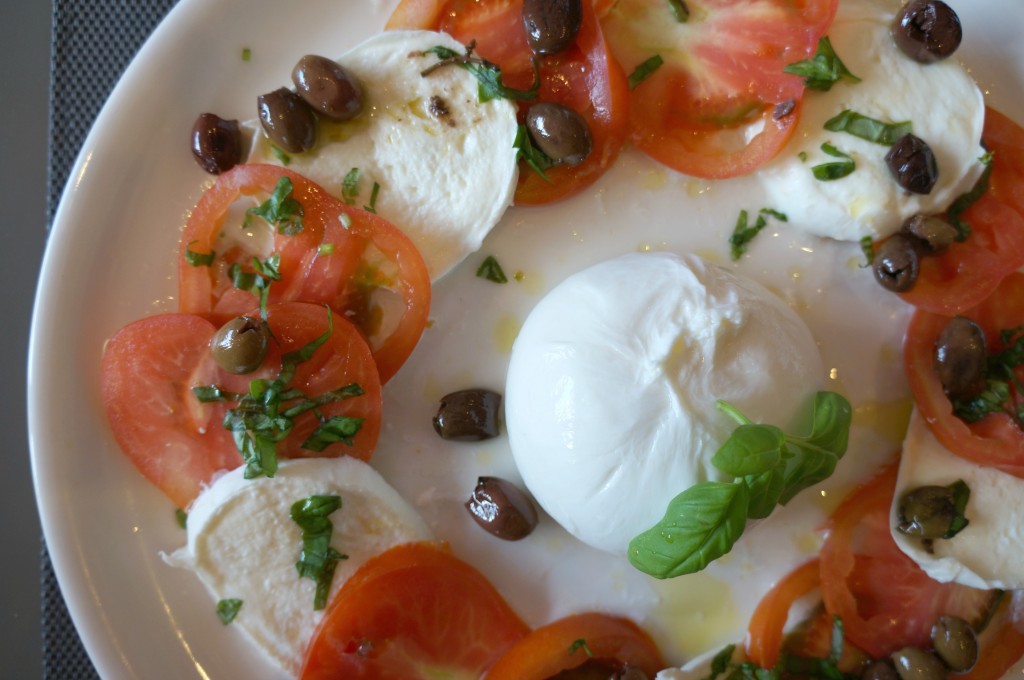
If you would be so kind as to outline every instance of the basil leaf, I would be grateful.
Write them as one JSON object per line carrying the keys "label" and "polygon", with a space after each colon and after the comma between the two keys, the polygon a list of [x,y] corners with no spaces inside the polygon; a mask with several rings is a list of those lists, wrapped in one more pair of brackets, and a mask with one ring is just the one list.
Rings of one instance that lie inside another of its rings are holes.
{"label": "basil leaf", "polygon": [[568,655],[571,656],[581,649],[584,651],[587,657],[593,657],[593,653],[587,644],[585,639],[580,639],[574,640],[568,649]]}
{"label": "basil leaf", "polygon": [[179,508],[175,510],[175,514],[176,520],[180,528],[185,529],[187,528],[187,513]]}
{"label": "basil leaf", "polygon": [[678,23],[687,23],[690,17],[690,12],[684,0],[667,0],[673,15]]}
{"label": "basil leaf", "polygon": [[477,269],[476,276],[500,284],[507,283],[508,280],[501,266],[493,256],[488,256]]}
{"label": "basil leaf", "polygon": [[819,40],[815,56],[809,59],[790,64],[782,70],[786,73],[796,75],[804,78],[806,87],[813,90],[826,91],[830,90],[833,84],[843,78],[853,83],[860,82],[859,78],[850,72],[836,54],[827,35]]}
{"label": "basil leaf", "polygon": [[712,660],[710,667],[711,675],[705,680],[714,680],[720,675],[726,672],[735,650],[735,644],[730,644],[717,653]]}
{"label": "basil leaf", "polygon": [[669,504],[665,516],[651,528],[635,537],[629,544],[628,557],[631,564],[641,571],[660,579],[669,578],[702,570],[714,560],[728,553],[745,528],[749,498],[749,492],[746,485],[720,482],[704,482],[690,487],[675,497]]}
{"label": "basil leaf", "polygon": [[300,577],[310,578],[316,582],[316,590],[314,600],[314,610],[323,610],[326,606],[331,581],[338,562],[348,558],[329,545],[334,526],[328,516],[340,508],[343,504],[339,495],[314,495],[296,502],[291,506],[290,513],[291,518],[302,530],[302,546],[296,568]]}
{"label": "basil leaf", "polygon": [[279,233],[286,235],[295,235],[301,232],[303,228],[303,217],[304,213],[302,205],[292,196],[293,184],[287,176],[283,176],[278,181],[270,197],[257,207],[248,209],[243,226],[247,226],[252,216],[258,217],[277,229]]}
{"label": "basil leaf", "polygon": [[793,454],[785,469],[785,488],[779,500],[784,505],[801,491],[828,478],[834,471],[836,466],[847,450],[849,430],[852,419],[852,408],[845,398],[835,392],[818,392],[814,397],[811,432],[805,437],[786,436],[787,447]]}
{"label": "basil leaf", "polygon": [[886,123],[863,115],[854,111],[847,109],[825,122],[824,128],[830,131],[847,133],[867,141],[887,146],[891,146],[901,138],[912,131],[912,123],[908,121],[893,123]]}
{"label": "basil leaf", "polygon": [[711,458],[711,463],[717,468],[728,475],[735,477],[741,477],[749,475],[758,475],[771,470],[779,464],[786,436],[779,428],[769,425],[748,424],[737,427],[733,433]]}
{"label": "basil leaf", "polygon": [[663,58],[659,55],[654,55],[637,66],[628,78],[628,86],[630,90],[634,89],[651,75],[655,71],[663,65]]}
{"label": "basil leaf", "polygon": [[755,475],[750,475],[743,479],[749,490],[750,498],[747,516],[751,519],[762,519],[770,516],[779,502],[785,487],[784,469],[780,467]]}
{"label": "basil leaf", "polygon": [[202,266],[211,266],[214,262],[216,253],[212,250],[208,253],[198,253],[187,247],[196,241],[192,241],[186,245],[185,256],[186,262],[190,265],[195,267]]}
{"label": "basil leaf", "polygon": [[981,160],[986,166],[978,180],[972,189],[956,198],[947,211],[946,215],[949,222],[957,231],[957,240],[963,242],[972,232],[971,225],[961,219],[962,214],[978,200],[988,190],[991,172],[993,168],[991,154],[987,154]]}
{"label": "basil leaf", "polygon": [[533,144],[525,124],[519,124],[516,137],[513,145],[517,152],[517,160],[522,160],[537,174],[548,183],[554,183],[547,175],[545,171],[555,166],[556,162]]}
{"label": "basil leaf", "polygon": [[373,213],[377,213],[376,206],[381,184],[375,181],[372,186],[370,200],[369,204],[364,206],[364,210]]}
{"label": "basil leaf", "polygon": [[358,186],[360,175],[359,169],[354,167],[344,177],[342,183],[342,200],[349,205],[354,205],[359,192]]}
{"label": "basil leaf", "polygon": [[321,452],[328,446],[335,443],[341,442],[349,446],[353,445],[353,438],[361,429],[364,418],[340,416],[334,416],[322,422],[302,444],[301,448],[317,452]]}
{"label": "basil leaf", "polygon": [[216,611],[219,618],[224,625],[230,624],[236,617],[243,603],[241,599],[234,598],[220,599],[216,606]]}
{"label": "basil leaf", "polygon": [[850,156],[840,151],[830,143],[826,142],[821,145],[821,150],[828,155],[845,159],[844,161],[828,163],[817,165],[811,168],[814,177],[821,181],[831,181],[840,179],[852,173],[855,169],[855,163]]}
{"label": "basil leaf", "polygon": [[763,208],[759,211],[757,219],[753,225],[748,225],[748,214],[746,210],[741,210],[729,240],[731,258],[738,261],[746,251],[749,244],[767,225],[766,217],[770,216],[784,222],[788,221],[787,216],[779,211],[769,208]]}

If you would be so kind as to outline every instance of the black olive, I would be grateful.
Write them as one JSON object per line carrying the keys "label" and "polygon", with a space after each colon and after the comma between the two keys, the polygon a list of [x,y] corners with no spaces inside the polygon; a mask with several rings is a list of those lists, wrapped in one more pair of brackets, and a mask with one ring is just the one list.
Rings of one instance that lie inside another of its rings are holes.
{"label": "black olive", "polygon": [[905,493],[899,501],[898,510],[899,524],[896,528],[902,533],[924,539],[941,539],[949,530],[957,514],[954,493],[949,487],[935,486],[922,486]]}
{"label": "black olive", "polygon": [[559,52],[567,48],[575,41],[582,22],[582,0],[525,0],[522,9],[524,27],[530,47],[538,54],[547,55]]}
{"label": "black olive", "polygon": [[498,436],[498,412],[501,401],[501,394],[485,389],[468,389],[451,393],[442,398],[438,411],[432,422],[435,430],[443,439],[461,441],[480,441]]}
{"label": "black olive", "polygon": [[500,478],[483,476],[478,478],[477,484],[470,498],[465,505],[476,523],[493,535],[504,540],[515,541],[526,537],[535,529],[539,520],[537,509],[528,496],[511,482]]}
{"label": "black olive", "polygon": [[293,153],[299,153],[311,149],[315,144],[317,133],[317,122],[313,110],[299,95],[285,88],[280,88],[272,92],[258,97],[258,112],[261,125],[271,141],[285,151]]}
{"label": "black olive", "polygon": [[906,647],[890,655],[901,680],[947,680],[949,676],[949,671],[936,656],[922,649],[913,647]]}
{"label": "black olive", "polygon": [[269,334],[265,322],[258,318],[242,316],[228,321],[215,333],[210,342],[211,354],[216,363],[226,371],[236,374],[250,373],[259,368],[267,354]]}
{"label": "black olive", "polygon": [[[547,678],[547,680],[649,680],[647,675],[641,668],[613,659],[590,657],[577,666],[563,670]],[[573,653],[586,657],[587,653],[582,647],[578,649],[574,649]]]}
{"label": "black olive", "polygon": [[226,120],[212,113],[202,113],[195,122],[191,134],[191,147],[194,158],[205,171],[212,174],[219,174],[231,169],[241,161],[242,153],[241,134],[237,120]]}
{"label": "black olive", "polygon": [[876,280],[885,288],[894,292],[904,292],[912,289],[918,278],[920,258],[916,239],[902,234],[896,234],[881,243],[878,248],[872,262],[872,267]]}
{"label": "black olive", "polygon": [[976,392],[984,371],[988,355],[985,334],[979,325],[966,317],[958,316],[947,322],[935,342],[934,367],[946,393],[951,399],[963,399],[971,396]]}
{"label": "black olive", "polygon": [[899,676],[895,669],[891,664],[884,660],[874,660],[866,665],[863,669],[860,675],[860,680],[899,680]]}
{"label": "black olive", "polygon": [[550,102],[543,102],[531,105],[526,116],[526,125],[532,141],[539,149],[556,163],[573,166],[582,163],[592,150],[592,137],[587,123],[578,113],[563,105]]}
{"label": "black olive", "polygon": [[931,637],[934,650],[937,656],[955,673],[966,673],[973,668],[979,657],[979,650],[977,637],[972,627],[962,618],[951,616],[942,616],[932,628]]}
{"label": "black olive", "polygon": [[947,249],[955,240],[957,236],[957,230],[947,221],[937,216],[928,216],[920,214],[916,214],[907,219],[902,226],[902,231],[913,236],[918,239],[928,253],[938,253]]}
{"label": "black olive", "polygon": [[886,154],[885,159],[890,172],[899,186],[909,192],[919,194],[929,194],[938,179],[938,168],[934,154],[928,144],[910,132],[897,141]]}
{"label": "black olive", "polygon": [[359,82],[351,71],[334,61],[324,57],[313,55],[306,55],[299,60],[292,72],[292,79],[298,94],[318,113],[332,120],[341,121],[350,120],[359,114],[363,106],[363,95]]}
{"label": "black olive", "polygon": [[931,63],[947,58],[955,52],[962,40],[962,27],[956,12],[941,0],[913,0],[905,5],[895,18],[893,29],[894,39],[899,49],[916,61],[924,63]]}

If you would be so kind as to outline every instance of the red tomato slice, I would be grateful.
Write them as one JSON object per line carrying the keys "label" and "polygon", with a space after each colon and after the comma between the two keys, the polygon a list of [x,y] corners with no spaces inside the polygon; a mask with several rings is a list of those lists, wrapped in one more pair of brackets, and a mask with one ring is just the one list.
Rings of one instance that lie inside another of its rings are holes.
{"label": "red tomato slice", "polygon": [[[562,672],[588,665],[607,671],[603,677],[610,677],[612,672],[623,670],[626,666],[640,669],[649,677],[653,677],[665,664],[657,647],[647,634],[629,619],[592,612],[568,616],[535,630],[507,650],[486,673],[485,680],[546,680]],[[595,670],[593,677],[601,677]]]}
{"label": "red tomato slice", "polygon": [[[394,375],[415,347],[426,324],[430,298],[430,280],[424,261],[411,241],[388,221],[372,213],[345,205],[314,183],[287,169],[266,165],[243,165],[223,174],[201,198],[185,226],[179,262],[180,311],[206,316],[218,324],[251,310],[259,302],[255,294],[235,288],[229,272],[233,264],[251,272],[253,257],[264,260],[272,254],[280,255],[280,280],[270,283],[269,301],[291,301],[324,302],[358,325],[371,344],[382,382]],[[236,245],[225,248],[222,243],[241,243],[242,239],[225,239],[223,235],[241,226],[225,222],[231,208],[241,197],[255,197],[259,202],[271,193],[283,176],[293,183],[292,196],[303,206],[303,229],[296,235],[275,233],[271,249]],[[398,303],[390,306],[382,324],[375,294],[395,294]],[[185,255],[187,251],[216,254],[210,266],[191,265]]]}
{"label": "red tomato slice", "polygon": [[989,107],[982,138],[994,156],[989,190],[961,217],[972,226],[971,236],[961,243],[955,243],[942,254],[922,258],[917,282],[912,290],[901,295],[904,300],[920,309],[951,316],[977,305],[992,293],[1006,275],[1024,266],[1024,151],[1024,129]]}
{"label": "red tomato slice", "polygon": [[991,593],[952,583],[943,584],[931,579],[895,545],[889,530],[890,510],[896,483],[897,465],[890,465],[869,482],[856,490],[843,502],[830,519],[829,531],[820,554],[823,599],[828,613],[841,618],[849,641],[875,659],[906,646],[928,647],[931,626],[940,615],[951,614],[972,622],[991,603]]}
{"label": "red tomato slice", "polygon": [[[601,19],[616,58],[630,71],[657,54],[664,63],[631,91],[629,104],[631,140],[649,156],[682,173],[707,178],[728,178],[750,173],[775,156],[793,134],[804,87],[801,78],[783,73],[787,65],[813,56],[836,11],[838,0],[754,0],[745,3],[732,0],[686,0],[690,18],[683,24],[676,20],[666,0],[619,0]],[[791,100],[795,108],[787,115],[774,119],[775,106]]]}
{"label": "red tomato slice", "polygon": [[399,545],[366,562],[342,587],[330,605],[309,646],[300,677],[305,680],[336,678],[376,680],[427,680],[433,678],[476,680],[498,655],[529,631],[487,579],[471,566],[452,555],[445,545],[425,543]]}
{"label": "red tomato slice", "polygon": [[747,654],[749,660],[763,668],[774,668],[778,661],[782,645],[783,631],[791,608],[795,601],[808,594],[818,587],[820,582],[819,569],[819,561],[815,559],[805,563],[788,574],[773,586],[760,602],[754,612],[748,625]]}
{"label": "red tomato slice", "polygon": [[[592,134],[593,148],[589,156],[578,166],[557,166],[545,172],[549,182],[523,164],[514,202],[520,205],[539,205],[564,199],[591,185],[614,163],[626,139],[628,95],[625,74],[610,53],[591,2],[584,2],[582,23],[575,44],[560,53],[543,57],[540,62],[540,92],[537,100],[560,103],[579,113],[587,123]],[[522,0],[438,0],[432,3],[419,0],[402,0],[387,25],[409,28],[430,28],[446,32],[465,44],[476,40],[476,54],[501,66],[504,85],[518,89],[528,89],[534,81],[532,57],[522,20]],[[521,118],[532,102],[521,102]]]}
{"label": "red tomato slice", "polygon": [[[223,427],[224,416],[231,403],[200,403],[191,389],[197,386],[217,385],[228,391],[245,392],[254,378],[275,378],[280,372],[282,354],[302,347],[328,330],[326,307],[291,302],[269,307],[268,322],[280,346],[273,345],[260,371],[246,376],[235,376],[219,368],[209,355],[209,341],[217,329],[199,315],[167,314],[141,319],[119,330],[106,344],[101,367],[102,399],[116,441],[135,466],[181,508],[186,508],[218,471],[236,468],[243,462],[230,432]],[[331,456],[350,454],[365,460],[372,454],[380,429],[381,391],[372,356],[356,327],[335,314],[333,334],[308,362],[300,364],[290,385],[313,397],[355,382],[363,388],[365,395],[319,408],[324,417],[343,415],[365,419],[350,448],[337,442],[316,455]],[[299,447],[318,424],[312,412],[296,417],[293,432],[277,446],[278,456],[289,457],[315,455]]]}
{"label": "red tomato slice", "polygon": [[[935,341],[950,318],[918,310],[911,319],[904,341],[904,364],[916,405],[938,440],[948,449],[961,457],[979,464],[994,467],[1018,477],[1024,477],[1024,433],[1007,414],[994,414],[969,425],[953,414],[952,406],[933,367]],[[980,325],[985,332],[990,351],[999,349],[999,330],[1014,328],[1024,323],[1024,273],[1013,273],[1003,280],[993,294],[980,304],[961,313]],[[1024,372],[1018,371],[1019,376],[1024,377]]]}

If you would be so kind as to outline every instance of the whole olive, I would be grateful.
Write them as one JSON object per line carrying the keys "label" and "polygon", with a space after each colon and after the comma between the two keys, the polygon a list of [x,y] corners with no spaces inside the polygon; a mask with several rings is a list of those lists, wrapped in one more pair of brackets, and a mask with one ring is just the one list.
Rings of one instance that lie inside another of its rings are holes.
{"label": "whole olive", "polygon": [[949,531],[957,514],[954,491],[948,487],[927,485],[913,489],[902,496],[898,505],[899,524],[897,528],[901,533],[926,539],[940,539]]}
{"label": "whole olive", "polygon": [[226,371],[236,374],[250,373],[259,368],[267,354],[269,342],[269,331],[265,322],[258,318],[241,316],[228,321],[215,333],[210,342],[211,354],[216,363]]}
{"label": "whole olive", "polygon": [[191,150],[196,161],[207,173],[219,174],[231,169],[241,161],[242,153],[241,134],[237,120],[226,120],[212,113],[203,113],[196,120],[191,131]]}
{"label": "whole olive", "polygon": [[899,676],[894,667],[888,661],[879,659],[869,662],[863,669],[860,676],[860,680],[899,680]]}
{"label": "whole olive", "polygon": [[962,27],[956,12],[941,0],[911,0],[896,15],[893,27],[893,37],[899,49],[916,61],[924,63],[931,63],[947,58],[956,51],[962,41]]}
{"label": "whole olive", "polygon": [[932,253],[938,253],[947,249],[955,240],[957,236],[957,230],[950,223],[938,216],[928,216],[921,214],[916,214],[905,220],[902,226],[902,231],[916,237],[927,252]]}
{"label": "whole olive", "polygon": [[588,157],[592,149],[592,138],[590,130],[585,120],[578,113],[563,105],[551,102],[541,102],[531,106],[526,115],[526,127],[534,144],[557,164],[573,166],[580,164]]}
{"label": "whole olive", "polygon": [[478,478],[477,485],[465,506],[477,524],[498,538],[513,541],[522,539],[532,533],[539,521],[538,513],[533,503],[525,493],[509,481],[500,478],[483,476]]}
{"label": "whole olive", "polygon": [[907,647],[892,653],[891,658],[901,680],[946,680],[949,676],[949,671],[935,655],[916,647]]}
{"label": "whole olive", "polygon": [[[648,676],[641,668],[613,659],[589,657],[580,665],[563,670],[551,676],[546,680],[648,680]],[[572,652],[586,657],[586,651],[582,649]]]}
{"label": "whole olive", "polygon": [[972,396],[976,392],[986,366],[988,354],[984,331],[977,323],[963,316],[956,316],[948,321],[936,339],[933,363],[938,377],[947,395],[953,399],[961,399]]}
{"label": "whole olive", "polygon": [[909,132],[897,141],[886,154],[885,159],[890,172],[899,186],[909,192],[919,194],[929,194],[938,179],[937,161],[929,145],[921,139]]}
{"label": "whole olive", "polygon": [[971,670],[977,662],[979,657],[979,650],[977,636],[971,625],[961,618],[953,616],[941,616],[931,629],[931,636],[933,647],[936,654],[953,673],[965,673]]}
{"label": "whole olive", "polygon": [[359,82],[351,71],[331,59],[314,55],[305,55],[297,63],[292,72],[292,79],[298,95],[303,99],[319,114],[336,121],[350,120],[359,114],[363,106],[363,94]]}
{"label": "whole olive", "polygon": [[317,134],[317,122],[313,110],[299,95],[285,88],[280,88],[270,93],[258,96],[258,114],[263,129],[272,142],[287,152],[298,153],[311,149],[315,145]]}
{"label": "whole olive", "polygon": [[541,55],[554,54],[567,48],[575,41],[582,22],[582,0],[524,0],[522,12],[524,26],[529,44],[533,51]]}
{"label": "whole olive", "polygon": [[904,292],[910,290],[916,283],[919,272],[920,256],[918,250],[917,240],[913,237],[897,233],[884,241],[879,245],[872,262],[872,267],[876,280],[886,289],[895,292]]}
{"label": "whole olive", "polygon": [[480,441],[498,436],[498,413],[501,401],[501,394],[485,389],[468,389],[450,393],[442,398],[436,415],[433,420],[434,429],[443,439],[461,441]]}

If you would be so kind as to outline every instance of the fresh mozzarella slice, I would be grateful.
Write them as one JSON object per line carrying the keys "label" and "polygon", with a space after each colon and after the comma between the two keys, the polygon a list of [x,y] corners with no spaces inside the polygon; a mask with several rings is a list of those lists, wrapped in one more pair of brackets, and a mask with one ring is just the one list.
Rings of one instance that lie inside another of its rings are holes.
{"label": "fresh mozzarella slice", "polygon": [[[1024,480],[992,468],[977,465],[950,452],[936,439],[916,409],[911,418],[902,452],[891,518],[892,535],[900,549],[914,560],[933,579],[943,582],[953,581],[976,588],[1017,590],[1024,587],[1024,562],[1021,558],[1020,547],[1024,542]],[[972,492],[965,512],[969,525],[950,539],[933,540],[931,553],[925,549],[921,541],[894,530],[898,523],[898,503],[903,494],[925,485],[945,486],[962,479]]]}
{"label": "fresh mozzarella slice", "polygon": [[[906,218],[918,213],[935,214],[943,212],[956,197],[972,188],[984,168],[978,159],[986,152],[980,145],[984,116],[983,95],[964,68],[955,59],[924,65],[909,58],[896,47],[890,32],[897,3],[874,0],[843,0],[828,36],[837,55],[860,82],[837,81],[828,92],[806,91],[796,132],[777,158],[758,173],[774,207],[787,214],[791,226],[821,236],[852,241],[868,236],[875,239],[895,233]],[[910,121],[913,133],[931,146],[937,161],[939,179],[928,195],[911,194],[898,187],[883,159],[890,148],[843,132],[825,130],[825,123],[846,109],[888,123]],[[853,158],[855,170],[843,178],[824,182],[815,178],[811,167],[839,160],[821,150],[826,142]]]}
{"label": "fresh mozzarella slice", "polygon": [[[345,177],[355,168],[359,173],[358,194],[353,203],[359,207],[371,206],[411,237],[426,261],[432,280],[437,280],[477,248],[511,203],[518,176],[515,140],[517,130],[516,107],[504,98],[480,103],[476,78],[466,70],[452,64],[422,76],[422,71],[438,61],[438,57],[423,51],[439,46],[464,54],[465,47],[446,34],[427,31],[393,31],[376,35],[341,56],[337,61],[352,71],[363,87],[365,103],[363,112],[351,122],[335,123],[321,121],[319,145],[309,152],[290,155],[288,167],[306,176],[340,197]],[[256,121],[246,125],[255,131],[248,162],[282,163],[278,154]],[[373,202],[374,184],[380,187]]]}
{"label": "fresh mozzarella slice", "polygon": [[630,539],[658,522],[673,497],[698,482],[722,478],[709,459],[737,425],[716,408],[716,400],[727,400],[752,420],[787,428],[823,385],[826,374],[816,344],[806,325],[790,308],[760,285],[692,256],[635,253],[612,259],[571,276],[549,293],[530,313],[513,347],[506,387],[506,419],[512,452],[526,485],[549,514],[574,536],[601,550],[624,555]]}
{"label": "fresh mozzarella slice", "polygon": [[274,478],[244,479],[242,467],[224,474],[199,496],[190,509],[187,522],[187,544],[164,558],[172,565],[194,569],[216,602],[235,597],[243,603],[232,625],[238,627],[283,670],[297,675],[306,647],[324,612],[314,610],[315,582],[309,578],[300,578],[295,567],[303,545],[302,530],[290,516],[292,504],[314,495],[340,495],[342,506],[328,516],[333,526],[330,546],[348,557],[338,562],[331,586],[331,595],[369,558],[399,543],[430,539],[432,534],[420,516],[367,464],[351,457],[284,460]]}

